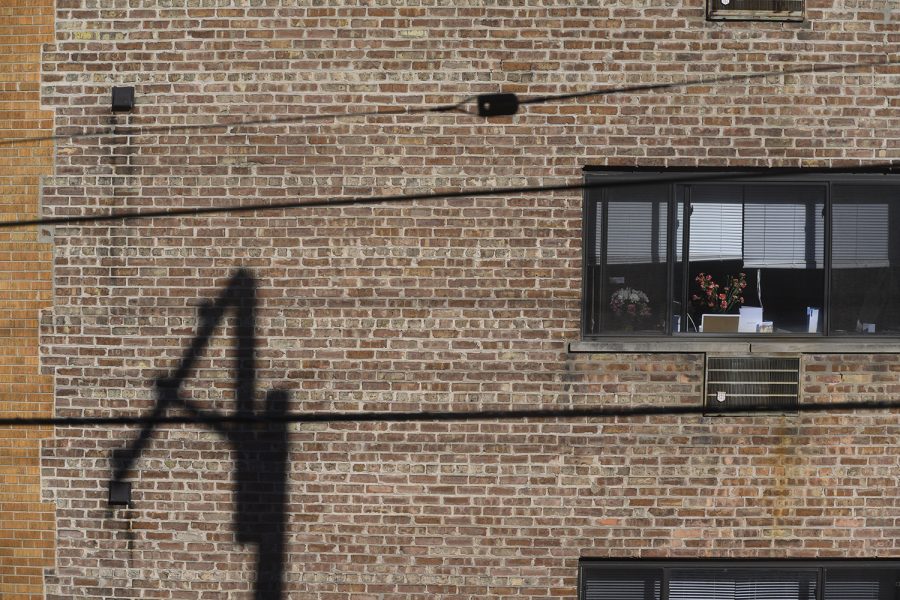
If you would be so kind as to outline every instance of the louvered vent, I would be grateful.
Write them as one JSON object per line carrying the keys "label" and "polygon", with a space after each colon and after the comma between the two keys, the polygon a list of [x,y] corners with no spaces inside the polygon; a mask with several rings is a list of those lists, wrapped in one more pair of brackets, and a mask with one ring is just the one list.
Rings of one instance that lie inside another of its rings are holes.
{"label": "louvered vent", "polygon": [[803,20],[803,0],[708,0],[708,18],[715,20],[781,20],[794,21]]}
{"label": "louvered vent", "polygon": [[723,409],[732,410],[766,408],[775,411],[796,410],[799,402],[799,357],[715,357],[711,356],[707,358],[706,379],[706,406],[712,413]]}

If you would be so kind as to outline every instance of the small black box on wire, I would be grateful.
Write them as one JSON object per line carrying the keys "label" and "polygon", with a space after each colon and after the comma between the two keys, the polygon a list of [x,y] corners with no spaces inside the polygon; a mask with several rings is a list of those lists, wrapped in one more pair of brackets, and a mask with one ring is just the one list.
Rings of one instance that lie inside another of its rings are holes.
{"label": "small black box on wire", "polygon": [[125,481],[111,481],[109,485],[109,491],[108,506],[128,506],[131,501],[131,482]]}
{"label": "small black box on wire", "polygon": [[112,112],[128,112],[132,110],[134,106],[135,92],[135,87],[112,87]]}

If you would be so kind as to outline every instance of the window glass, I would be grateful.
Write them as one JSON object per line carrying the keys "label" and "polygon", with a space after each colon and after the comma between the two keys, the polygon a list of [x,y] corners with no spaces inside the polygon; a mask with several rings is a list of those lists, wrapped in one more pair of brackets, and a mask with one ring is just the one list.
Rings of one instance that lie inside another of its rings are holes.
{"label": "window glass", "polygon": [[831,276],[831,331],[836,334],[884,334],[897,335],[900,331],[900,228],[900,209],[900,186],[878,185],[834,185],[832,192],[832,222]]}
{"label": "window glass", "polygon": [[669,600],[816,600],[816,589],[817,575],[816,571],[761,570],[709,569],[686,569],[682,570],[672,570],[669,583]]}
{"label": "window glass", "polygon": [[664,333],[666,328],[668,223],[668,201],[666,188],[658,186],[611,189],[597,206],[593,252],[593,260],[601,266],[599,276],[594,288],[598,294],[595,303],[600,312],[600,323],[603,332]]}
{"label": "window glass", "polygon": [[[791,565],[791,561],[753,565],[742,564],[705,564],[701,561],[686,565],[684,561],[670,561],[668,565],[659,561],[631,561],[627,564],[580,563],[581,600],[878,600],[895,600],[900,569],[895,561],[885,561],[881,564],[850,561],[832,561],[816,564]],[[638,562],[644,562],[646,566],[638,566]]]}
{"label": "window glass", "polygon": [[688,200],[684,205],[683,221],[688,223],[687,252],[683,257],[684,268],[676,263],[675,279],[681,281],[686,291],[683,301],[686,308],[678,331],[709,333],[817,333],[822,331],[824,300],[824,217],[825,187],[812,185],[711,184],[688,186]]}
{"label": "window glass", "polygon": [[584,593],[583,600],[660,600],[662,577],[662,569],[619,569],[613,570],[595,569],[589,569],[586,573],[584,581]]}
{"label": "window glass", "polygon": [[827,568],[826,573],[826,579],[824,589],[824,600],[895,600],[895,592],[897,576],[896,571],[888,569],[865,570],[846,568]]}
{"label": "window glass", "polygon": [[590,190],[585,208],[584,335],[724,334],[761,336],[772,335],[900,336],[900,178],[891,175],[856,177],[838,174],[821,178],[763,178],[655,184],[651,180],[633,184],[628,179],[610,179],[607,188]]}

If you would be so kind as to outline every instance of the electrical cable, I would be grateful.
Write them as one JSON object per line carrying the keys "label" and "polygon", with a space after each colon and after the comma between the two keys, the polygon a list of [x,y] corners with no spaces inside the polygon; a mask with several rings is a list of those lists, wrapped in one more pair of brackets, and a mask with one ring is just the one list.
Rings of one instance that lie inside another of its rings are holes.
{"label": "electrical cable", "polygon": [[[258,424],[370,422],[452,422],[490,420],[613,418],[677,415],[726,415],[749,416],[755,413],[774,413],[771,407],[719,407],[712,409],[704,405],[650,406],[645,405],[636,407],[616,406],[552,409],[393,412],[292,413],[275,415],[253,415],[243,414],[221,415],[182,415],[157,417],[139,416],[93,417],[32,417],[0,418],[0,427],[131,426],[174,424]],[[807,404],[791,408],[790,412],[807,413],[858,410],[866,411],[900,409],[900,400],[883,401],[853,401]],[[779,417],[786,411],[778,411]]]}
{"label": "electrical cable", "polygon": [[688,183],[732,180],[758,177],[773,178],[802,174],[808,175],[840,172],[844,174],[884,173],[900,167],[900,160],[849,167],[785,167],[757,168],[741,171],[739,167],[734,171],[698,175],[685,172],[677,176],[661,177],[650,180],[636,180],[515,187],[507,187],[385,196],[338,198],[320,201],[287,201],[220,207],[187,208],[140,211],[124,211],[110,214],[43,218],[9,221],[0,221],[0,230],[28,226],[53,226],[116,221],[122,220],[221,214],[230,214],[303,208],[315,208],[349,206],[364,206],[425,200],[465,198],[517,194],[532,194],[552,192],[667,184],[683,182]]}
{"label": "electrical cable", "polygon": [[835,72],[898,64],[897,59],[846,64],[827,64],[799,68],[727,75],[676,82],[615,87],[578,92],[538,96],[520,100],[516,94],[503,93],[487,94],[466,98],[456,103],[444,104],[431,107],[406,107],[382,110],[301,115],[268,119],[255,119],[230,123],[213,123],[209,124],[141,126],[115,125],[81,133],[19,138],[0,140],[0,147],[47,141],[71,140],[114,135],[136,136],[163,133],[198,131],[223,127],[226,131],[244,126],[276,125],[372,116],[388,116],[455,112],[473,115],[463,107],[473,100],[477,100],[477,115],[483,117],[510,115],[515,114],[520,106],[618,94],[671,89],[757,79],[776,76]]}
{"label": "electrical cable", "polygon": [[539,104],[564,100],[585,98],[610,94],[665,90],[674,87],[687,87],[699,85],[707,85],[757,79],[773,76],[780,76],[813,73],[825,73],[876,66],[885,66],[900,63],[896,60],[886,60],[847,64],[831,64],[775,71],[716,76],[687,81],[679,83],[649,84],[631,86],[627,88],[613,88],[606,90],[593,90],[563,94],[540,96],[519,101],[519,105]]}
{"label": "electrical cable", "polygon": [[406,107],[380,110],[317,114],[247,120],[230,123],[135,126],[118,124],[79,133],[35,137],[13,138],[0,140],[0,147],[29,143],[49,141],[70,140],[109,136],[135,136],[197,131],[221,128],[227,131],[246,126],[275,125],[299,123],[359,117],[409,115],[431,113],[459,112],[465,114],[473,114],[462,107],[474,98],[470,97],[455,104],[440,105],[429,107]]}
{"label": "electrical cable", "polygon": [[[294,201],[226,207],[211,207],[148,211],[128,211],[110,214],[24,220],[0,222],[0,229],[29,226],[80,224],[144,218],[184,216],[354,205],[359,206],[396,202],[514,194],[527,194],[668,183],[727,180],[759,176],[772,177],[840,171],[844,173],[881,173],[897,168],[900,160],[861,166],[809,168],[787,167],[713,174],[698,176],[694,174],[637,181],[621,181],[500,188],[374,197],[337,198],[325,201]],[[50,418],[0,418],[0,426],[65,426],[170,424],[187,423],[356,422],[453,421],[502,419],[615,417],[712,413],[704,406],[678,406],[646,407],[456,412],[417,412],[345,413],[282,415],[276,418],[243,415],[166,417],[72,417]],[[837,65],[710,78],[677,83],[653,84],[538,97],[519,101],[518,104],[535,104],[570,99],[621,93],[657,90],[793,74],[825,72],[869,66],[896,64],[897,60],[851,65]],[[798,412],[842,410],[868,410],[900,408],[899,401],[851,402],[805,405],[796,408]],[[427,108],[304,116],[304,121],[340,117],[460,111],[468,99],[456,104]],[[261,120],[224,124],[180,126],[160,126],[160,130],[171,131],[175,128],[237,127],[247,125],[295,122],[291,119]],[[119,127],[111,131],[0,141],[1,146],[17,141],[35,141],[109,135],[123,135]],[[772,412],[765,407],[733,409],[717,409],[714,414]],[[123,133],[127,135],[140,135],[145,128],[136,133]]]}

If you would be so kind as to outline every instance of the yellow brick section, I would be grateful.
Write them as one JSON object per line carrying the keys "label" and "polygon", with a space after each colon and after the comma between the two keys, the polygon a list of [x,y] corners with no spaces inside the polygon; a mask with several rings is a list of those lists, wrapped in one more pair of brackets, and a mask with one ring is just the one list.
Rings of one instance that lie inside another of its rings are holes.
{"label": "yellow brick section", "polygon": [[[39,372],[39,311],[51,303],[51,247],[40,240],[35,229],[0,233],[0,416],[52,415],[52,379]],[[53,433],[47,429],[0,429],[0,597],[4,600],[43,600],[43,570],[53,566],[55,529],[53,505],[41,503],[40,472],[40,448],[42,440]],[[53,0],[0,0],[0,139],[47,136],[52,132],[52,113],[40,110],[40,68],[41,44],[53,42]],[[52,142],[0,145],[0,219],[36,217],[39,213],[40,177],[51,172]]]}

